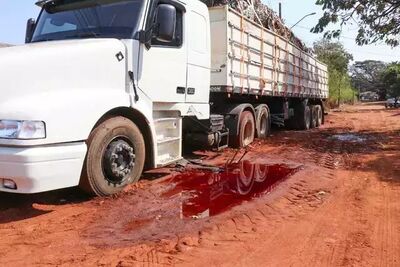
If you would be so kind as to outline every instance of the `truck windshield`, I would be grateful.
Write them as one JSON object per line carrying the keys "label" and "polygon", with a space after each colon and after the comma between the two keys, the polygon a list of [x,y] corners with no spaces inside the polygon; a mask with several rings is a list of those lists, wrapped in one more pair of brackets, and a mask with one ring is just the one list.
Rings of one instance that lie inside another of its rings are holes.
{"label": "truck windshield", "polygon": [[116,0],[112,1],[108,0],[92,0],[80,1],[63,0],[51,2],[57,4],[49,5],[44,7],[38,21],[35,31],[33,35],[32,42],[72,39],[91,38],[111,38],[126,39],[131,38],[133,34],[137,29],[143,1],[141,0]]}

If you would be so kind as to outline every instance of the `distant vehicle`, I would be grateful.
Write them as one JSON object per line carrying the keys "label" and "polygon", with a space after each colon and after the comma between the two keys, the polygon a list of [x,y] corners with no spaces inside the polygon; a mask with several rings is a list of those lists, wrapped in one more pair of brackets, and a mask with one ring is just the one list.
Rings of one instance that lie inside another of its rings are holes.
{"label": "distant vehicle", "polygon": [[400,107],[400,100],[395,98],[388,98],[385,104],[386,109],[387,108],[395,108]]}

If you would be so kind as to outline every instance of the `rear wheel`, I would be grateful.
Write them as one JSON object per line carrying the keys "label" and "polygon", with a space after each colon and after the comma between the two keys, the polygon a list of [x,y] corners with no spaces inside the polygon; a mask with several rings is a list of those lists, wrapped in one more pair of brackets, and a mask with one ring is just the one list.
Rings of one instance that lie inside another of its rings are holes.
{"label": "rear wheel", "polygon": [[317,115],[317,127],[321,126],[323,123],[323,113],[321,105],[316,105]]}
{"label": "rear wheel", "polygon": [[310,129],[311,119],[311,111],[310,107],[307,103],[307,101],[303,101],[299,103],[295,111],[297,113],[295,117],[298,119],[296,119],[299,131],[300,130],[308,130]]}
{"label": "rear wheel", "polygon": [[269,109],[265,106],[261,106],[263,107],[258,108],[256,112],[257,137],[261,139],[265,139],[270,135],[271,125],[271,121]]}
{"label": "rear wheel", "polygon": [[255,136],[255,121],[253,115],[250,111],[243,111],[241,114],[239,124],[239,133],[237,137],[235,138],[234,143],[234,147],[242,148],[246,147],[251,144],[254,140]]}
{"label": "rear wheel", "polygon": [[318,117],[317,106],[315,105],[311,105],[310,108],[311,115],[310,122],[310,128],[316,128],[317,126]]}
{"label": "rear wheel", "polygon": [[131,121],[123,117],[115,117],[106,120],[96,127],[88,139],[88,150],[80,185],[83,190],[92,195],[99,196],[106,196],[115,194],[120,192],[129,184],[138,181],[143,170],[145,159],[145,146],[143,137],[137,126]]}

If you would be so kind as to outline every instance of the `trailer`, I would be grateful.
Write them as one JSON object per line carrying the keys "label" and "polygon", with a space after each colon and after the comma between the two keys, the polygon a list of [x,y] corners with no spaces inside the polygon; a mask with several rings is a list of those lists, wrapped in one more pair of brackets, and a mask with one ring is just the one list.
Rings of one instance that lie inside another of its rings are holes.
{"label": "trailer", "polygon": [[[92,195],[105,196],[121,192],[126,186],[139,180],[144,170],[165,166],[182,159],[185,146],[220,150],[229,146],[239,148],[248,146],[257,138],[264,139],[268,137],[272,123],[305,131],[323,124],[323,103],[328,97],[328,78],[326,66],[281,36],[264,28],[227,6],[208,8],[199,0],[42,0],[37,3],[42,9],[37,20],[27,20],[26,45],[0,49],[0,80],[2,95],[0,110],[0,191],[19,193],[35,193],[77,186]],[[26,70],[21,79],[21,69]]]}
{"label": "trailer", "polygon": [[[227,5],[209,8],[211,31],[211,82],[210,93],[211,111],[214,115],[223,114],[225,118],[225,123],[230,131],[230,145],[236,147],[246,146],[254,140],[254,136],[261,138],[267,138],[272,123],[282,126],[288,126],[296,129],[305,130],[320,126],[323,122],[323,102],[329,97],[327,66],[320,62],[313,56],[303,51],[288,40],[250,20]],[[189,124],[192,134],[194,125]],[[255,122],[253,123],[249,113],[254,117]],[[241,131],[247,127],[247,132]]]}

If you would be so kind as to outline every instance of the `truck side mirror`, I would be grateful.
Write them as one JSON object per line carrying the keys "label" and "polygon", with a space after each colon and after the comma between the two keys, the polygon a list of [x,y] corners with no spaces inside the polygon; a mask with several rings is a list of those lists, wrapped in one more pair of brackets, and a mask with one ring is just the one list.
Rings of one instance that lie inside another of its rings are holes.
{"label": "truck side mirror", "polygon": [[163,42],[171,42],[174,38],[175,34],[176,22],[176,9],[173,5],[167,4],[160,4],[157,9],[156,22],[156,32],[155,36],[158,41]]}
{"label": "truck side mirror", "polygon": [[26,29],[25,43],[30,43],[32,39],[36,24],[36,23],[35,19],[31,18],[29,20],[28,18]]}

